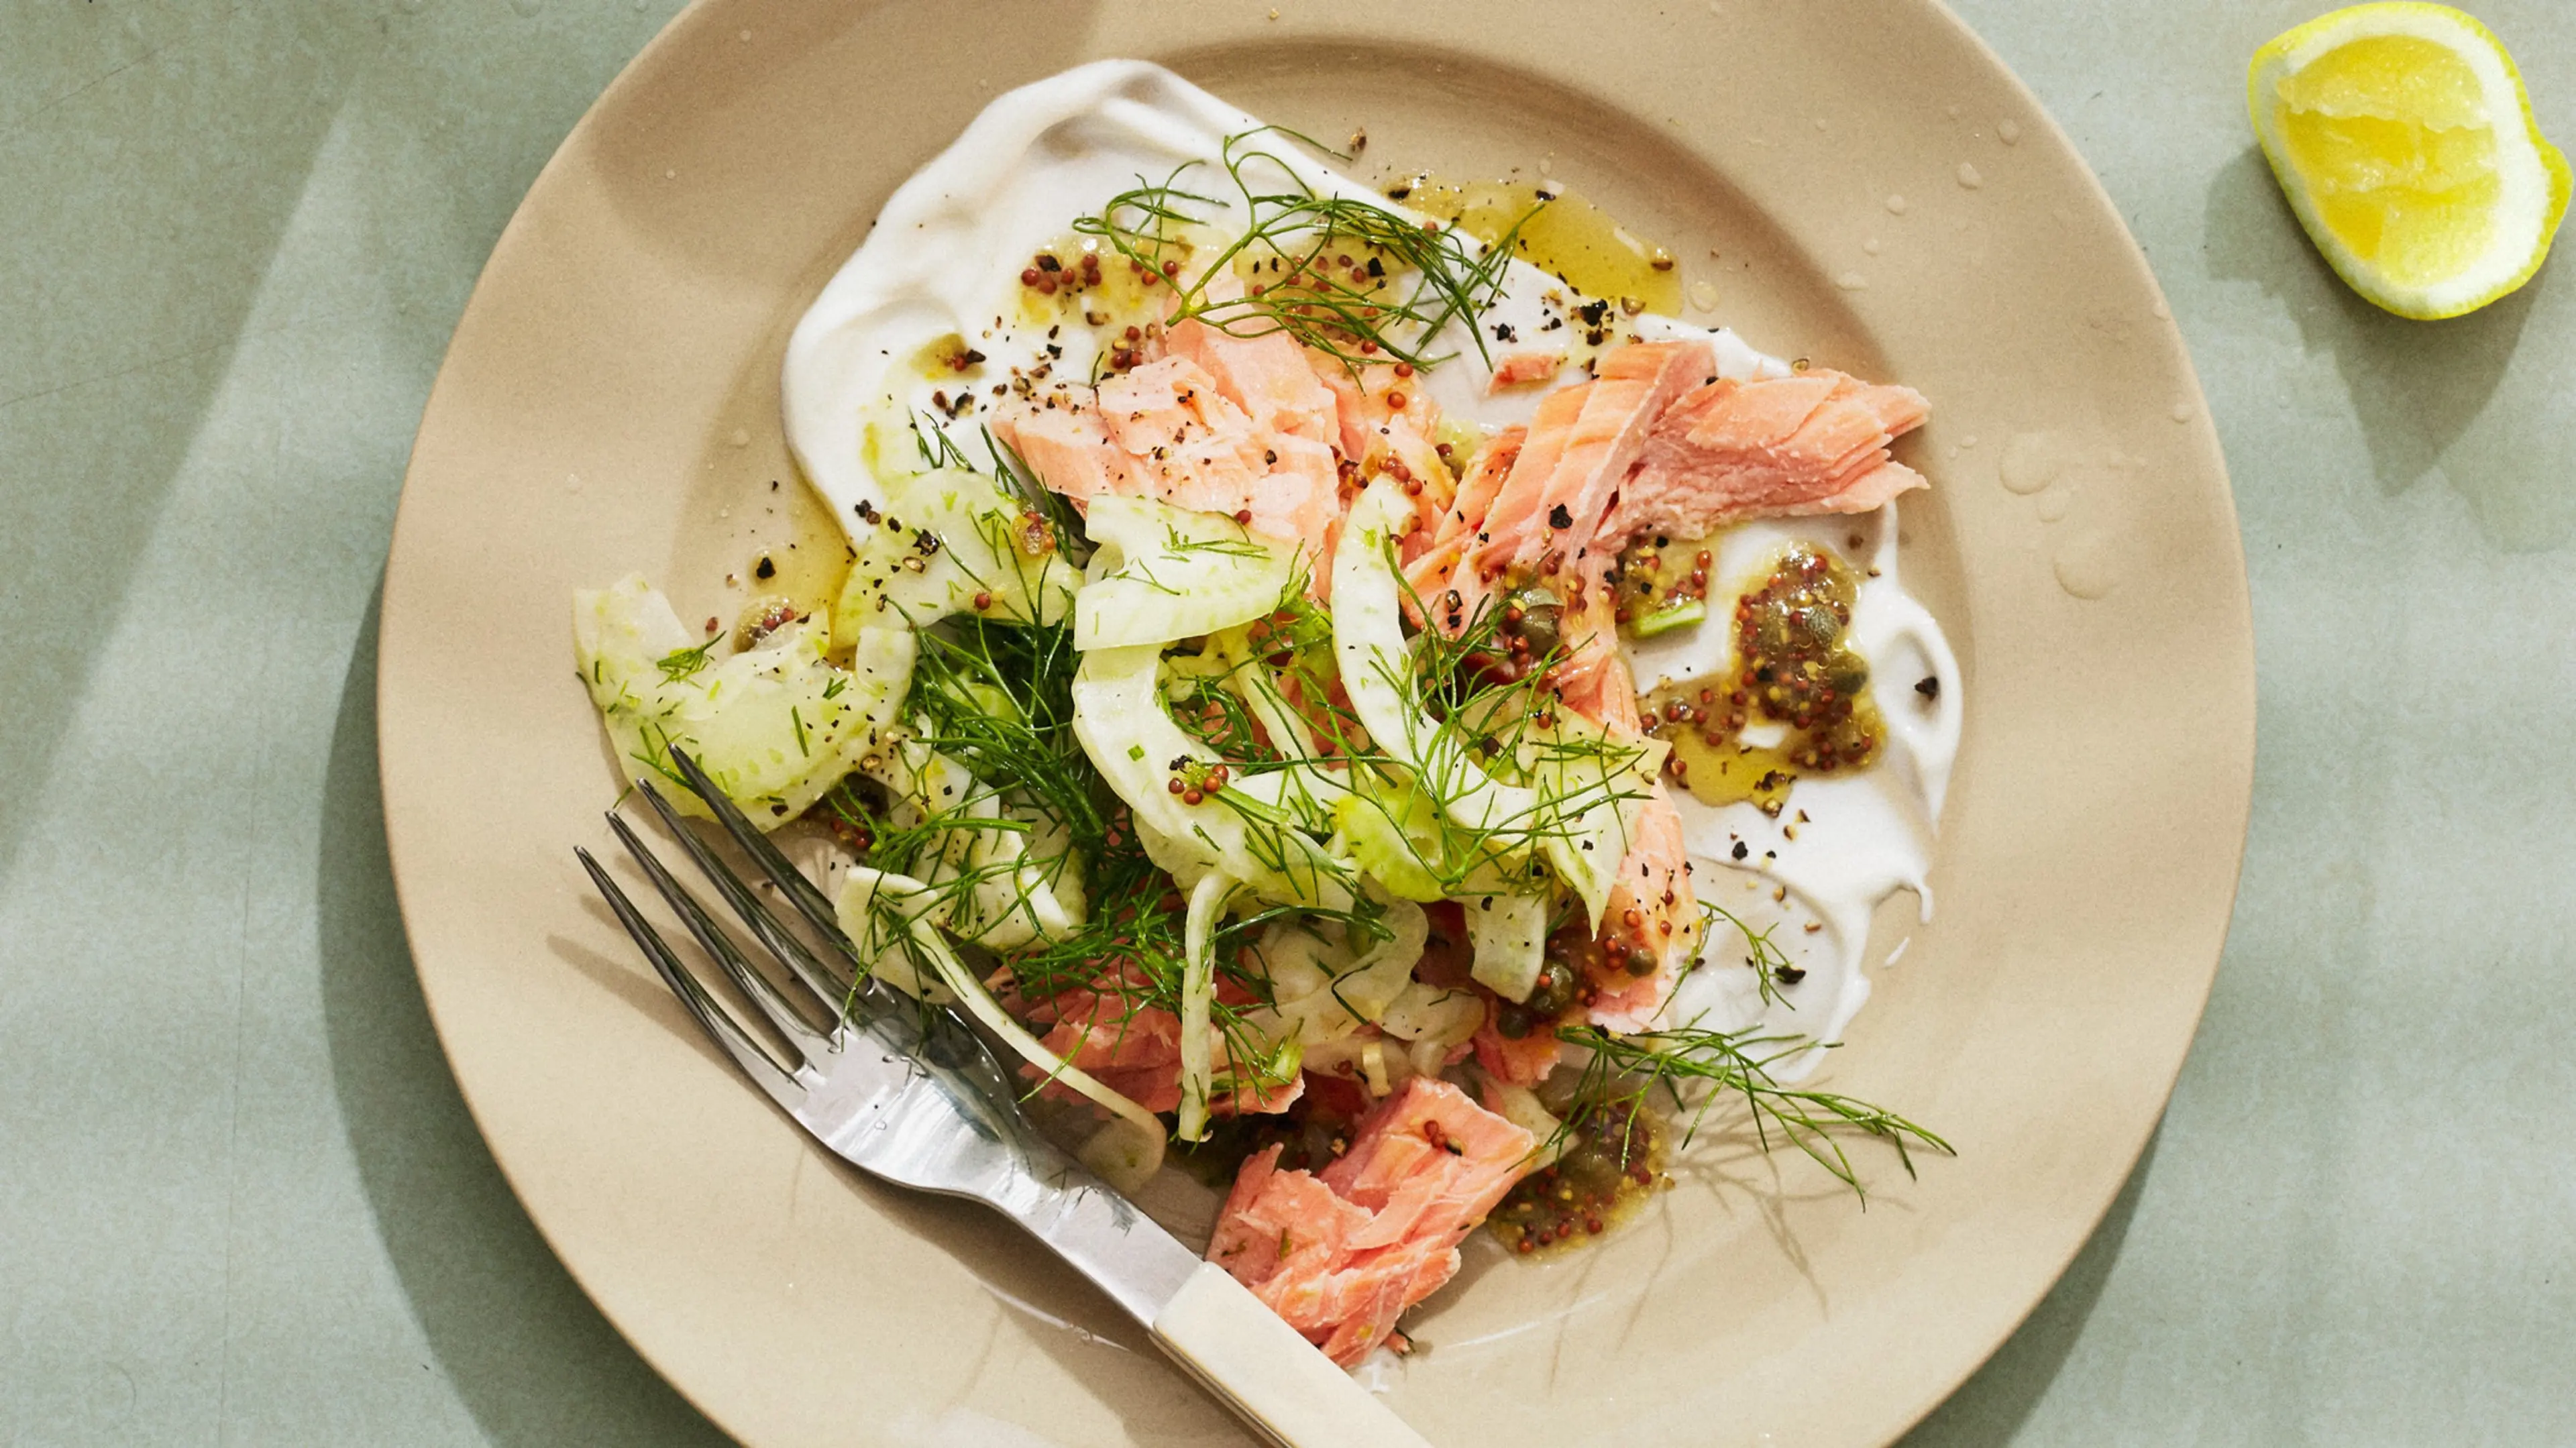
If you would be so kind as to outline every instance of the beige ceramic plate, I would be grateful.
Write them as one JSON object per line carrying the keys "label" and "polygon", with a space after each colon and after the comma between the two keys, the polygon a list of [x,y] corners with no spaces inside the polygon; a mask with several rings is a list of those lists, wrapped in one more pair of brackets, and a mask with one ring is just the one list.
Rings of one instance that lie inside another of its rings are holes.
{"label": "beige ceramic plate", "polygon": [[418,436],[384,592],[380,748],[392,851],[418,970],[459,1081],[501,1165],[555,1251],[642,1353],[721,1424],[752,1444],[1239,1442],[1234,1429],[1073,1276],[977,1211],[882,1190],[825,1158],[710,1051],[589,896],[571,847],[601,847],[614,776],[568,650],[568,592],[642,568],[699,615],[732,611],[721,577],[793,530],[798,498],[776,415],[784,336],[894,186],[1001,90],[1101,55],[1152,57],[1262,117],[1336,139],[1366,126],[1369,163],[1475,173],[1541,165],[1676,251],[1754,345],[1912,384],[1934,399],[1937,421],[1908,447],[1937,489],[1907,511],[1907,568],[1964,657],[1968,717],[1925,929],[1901,901],[1880,916],[1873,962],[1910,936],[1830,1080],[1935,1125],[1961,1148],[1911,1183],[1872,1148],[1868,1212],[1805,1163],[1725,1151],[1602,1250],[1538,1268],[1481,1253],[1412,1323],[1431,1350],[1404,1373],[1394,1404],[1436,1442],[1492,1448],[1572,1442],[1870,1444],[1893,1438],[1962,1380],[2037,1302],[2104,1211],[2158,1118],[2212,980],[2238,870],[2252,756],[2251,632],[2230,494],[2187,358],[2139,253],[2078,157],[1996,59],[1930,0],[1553,5],[1369,0],[916,5],[704,0],[613,84],[533,187],[466,311]]}

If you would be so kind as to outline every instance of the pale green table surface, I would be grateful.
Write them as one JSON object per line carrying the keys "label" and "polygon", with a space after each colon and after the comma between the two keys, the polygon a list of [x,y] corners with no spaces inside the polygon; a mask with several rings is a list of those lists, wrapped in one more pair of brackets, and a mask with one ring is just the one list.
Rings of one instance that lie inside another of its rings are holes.
{"label": "pale green table surface", "polygon": [[[517,1208],[462,1109],[411,976],[387,874],[374,768],[373,605],[407,446],[451,328],[494,237],[557,140],[673,7],[663,0],[0,0],[0,746],[12,766],[0,799],[0,1437],[12,1444],[664,1444],[719,1440],[587,1305]],[[2427,327],[2382,317],[2339,288],[2296,232],[2245,129],[2241,68],[2260,40],[2325,8],[2316,0],[1967,0],[1961,8],[2072,132],[2148,251],[2192,347],[2232,463],[2259,630],[2261,741],[2250,849],[2225,967],[2163,1131],[2100,1233],[2021,1333],[1910,1441],[1920,1444],[2576,1443],[2576,909],[2576,571],[2576,256],[2477,318]],[[2486,0],[2481,13],[2516,46],[2546,129],[2576,145],[2576,4]]]}

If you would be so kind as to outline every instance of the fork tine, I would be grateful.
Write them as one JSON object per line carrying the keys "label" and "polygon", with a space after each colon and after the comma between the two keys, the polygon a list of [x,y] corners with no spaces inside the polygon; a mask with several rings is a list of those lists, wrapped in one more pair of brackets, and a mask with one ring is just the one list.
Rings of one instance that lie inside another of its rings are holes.
{"label": "fork tine", "polygon": [[708,994],[586,848],[576,846],[576,854],[595,885],[658,974],[711,1039],[757,1084],[791,1111],[803,1103],[804,1088]]}
{"label": "fork tine", "polygon": [[612,828],[687,929],[744,994],[797,1049],[808,1064],[818,1060],[828,1049],[829,1041],[755,969],[741,949],[647,847],[622,817],[612,812],[606,816]]}
{"label": "fork tine", "polygon": [[762,833],[748,821],[730,799],[686,752],[672,745],[669,755],[690,789],[703,801],[732,840],[765,872],[799,914],[848,959],[855,975],[867,975],[870,964],[839,926],[833,906],[801,871],[797,870]]}
{"label": "fork tine", "polygon": [[639,790],[666,828],[736,914],[772,954],[813,994],[836,1013],[851,1002],[852,984],[850,977],[838,976],[777,918],[733,869],[691,830],[664,796],[650,782],[639,782]]}

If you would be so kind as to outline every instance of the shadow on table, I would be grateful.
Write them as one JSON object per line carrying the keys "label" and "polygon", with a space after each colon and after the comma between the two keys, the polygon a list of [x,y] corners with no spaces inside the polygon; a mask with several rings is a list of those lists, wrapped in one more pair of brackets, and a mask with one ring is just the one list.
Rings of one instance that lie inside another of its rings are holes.
{"label": "shadow on table", "polygon": [[2352,399],[2381,496],[2395,497],[2430,477],[2445,481],[2467,501],[2491,542],[2513,553],[2549,549],[2576,537],[2576,494],[2563,480],[2576,465],[2576,443],[2565,423],[2564,384],[2535,362],[2511,367],[2529,322],[2535,339],[2564,333],[2576,300],[2546,267],[2522,289],[2466,316],[2438,322],[2411,321],[2383,311],[2346,287],[2306,238],[2258,149],[2249,147],[2215,173],[2206,193],[2203,263],[2216,280],[2256,282],[2296,322],[2305,351],[2330,356]]}
{"label": "shadow on table", "polygon": [[1960,1448],[2009,1443],[2054,1381],[2099,1298],[2119,1254],[2157,1150],[2160,1133],[2151,1140],[2099,1226],[2049,1294],[1985,1365],[1902,1441],[1902,1448]]}
{"label": "shadow on table", "polygon": [[[253,6],[224,25],[197,25],[173,14],[128,19],[130,44],[150,48],[61,95],[1,95],[0,170],[12,175],[8,238],[12,284],[0,293],[0,328],[13,352],[0,367],[0,579],[0,635],[11,640],[11,687],[0,690],[0,735],[37,778],[67,733],[96,659],[102,621],[114,621],[223,382],[354,64],[360,27],[318,6]],[[105,25],[85,6],[13,12],[11,41],[30,55],[68,57]],[[0,875],[5,877],[32,819],[32,792],[0,793]],[[148,125],[142,117],[185,113],[187,126]]]}
{"label": "shadow on table", "polygon": [[325,783],[318,895],[321,982],[337,1097],[377,1228],[431,1348],[482,1432],[495,1444],[539,1448],[578,1443],[719,1444],[727,1440],[635,1355],[572,1281],[516,1202],[469,1117],[433,1033],[402,934],[387,858],[376,765],[375,652],[377,605],[371,601],[344,686]]}

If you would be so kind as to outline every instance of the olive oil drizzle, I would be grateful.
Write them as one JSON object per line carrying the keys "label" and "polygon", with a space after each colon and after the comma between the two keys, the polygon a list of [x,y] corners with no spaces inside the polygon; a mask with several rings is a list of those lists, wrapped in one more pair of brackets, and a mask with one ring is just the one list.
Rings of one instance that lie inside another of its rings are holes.
{"label": "olive oil drizzle", "polygon": [[1551,274],[1584,295],[1613,301],[1625,312],[1648,311],[1679,317],[1684,300],[1681,274],[1671,250],[1630,233],[1597,205],[1574,193],[1528,181],[1462,181],[1420,172],[1391,185],[1385,194],[1417,211],[1448,223],[1492,245],[1509,239],[1515,257]]}

